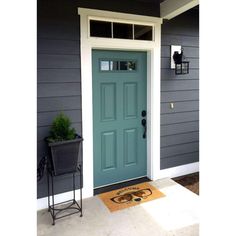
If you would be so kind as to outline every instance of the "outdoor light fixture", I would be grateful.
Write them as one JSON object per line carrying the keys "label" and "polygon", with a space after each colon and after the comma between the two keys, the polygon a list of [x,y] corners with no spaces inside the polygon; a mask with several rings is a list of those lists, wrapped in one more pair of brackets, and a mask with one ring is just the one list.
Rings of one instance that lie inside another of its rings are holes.
{"label": "outdoor light fixture", "polygon": [[188,74],[189,72],[189,61],[184,61],[185,57],[183,53],[183,48],[180,46],[171,45],[171,68],[174,69],[175,69],[175,74],[177,75],[184,74]]}

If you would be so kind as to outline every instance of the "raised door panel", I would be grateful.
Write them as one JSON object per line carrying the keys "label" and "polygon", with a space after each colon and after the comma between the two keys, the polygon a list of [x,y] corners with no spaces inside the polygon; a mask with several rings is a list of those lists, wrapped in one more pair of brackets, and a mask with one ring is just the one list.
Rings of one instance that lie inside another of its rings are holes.
{"label": "raised door panel", "polygon": [[117,163],[117,144],[116,131],[110,131],[108,132],[103,132],[101,135],[101,167],[102,171],[113,170],[111,169],[116,169]]}
{"label": "raised door panel", "polygon": [[124,105],[124,119],[133,119],[137,118],[138,103],[137,96],[137,89],[138,87],[137,82],[132,82],[134,83],[124,83],[123,87],[124,99],[123,97]]}
{"label": "raised door panel", "polygon": [[131,129],[128,129],[124,130],[124,166],[136,165],[137,163],[137,153],[138,147],[137,142],[138,144],[137,135],[137,129],[135,128]]}
{"label": "raised door panel", "polygon": [[101,109],[101,121],[114,121],[116,118],[116,84],[114,83],[101,83],[100,87],[101,93],[101,98],[100,96],[101,103],[100,101]]}

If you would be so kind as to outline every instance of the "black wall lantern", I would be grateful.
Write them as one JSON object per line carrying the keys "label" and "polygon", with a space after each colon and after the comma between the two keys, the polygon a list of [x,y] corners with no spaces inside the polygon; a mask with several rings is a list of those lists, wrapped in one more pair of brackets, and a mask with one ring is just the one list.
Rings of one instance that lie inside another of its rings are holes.
{"label": "black wall lantern", "polygon": [[183,48],[180,47],[182,46],[178,46],[172,45],[171,48],[171,58],[172,56],[171,67],[173,69],[175,69],[175,74],[177,75],[184,74],[188,74],[189,72],[189,61],[185,61],[185,57],[183,53]]}

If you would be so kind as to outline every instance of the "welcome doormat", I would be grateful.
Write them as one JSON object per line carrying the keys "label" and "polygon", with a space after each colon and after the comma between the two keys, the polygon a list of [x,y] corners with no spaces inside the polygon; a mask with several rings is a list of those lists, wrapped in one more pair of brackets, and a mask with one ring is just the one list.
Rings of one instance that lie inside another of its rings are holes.
{"label": "welcome doormat", "polygon": [[146,202],[162,197],[166,196],[156,188],[153,186],[147,183],[142,183],[140,184],[134,185],[104,193],[100,194],[99,195],[100,198],[108,208],[111,212],[112,212],[123,209],[133,206],[138,205],[144,202]]}

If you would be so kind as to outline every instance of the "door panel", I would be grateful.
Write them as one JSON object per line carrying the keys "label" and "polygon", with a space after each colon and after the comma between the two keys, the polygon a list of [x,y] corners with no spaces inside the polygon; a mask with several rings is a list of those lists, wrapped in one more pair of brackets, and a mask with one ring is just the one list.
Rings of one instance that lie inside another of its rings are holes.
{"label": "door panel", "polygon": [[137,101],[138,103],[137,96],[137,88],[138,86],[136,82],[132,82],[134,83],[124,83],[124,93],[123,91],[124,97],[124,119],[133,119],[137,118],[137,112],[138,106]]}
{"label": "door panel", "polygon": [[146,139],[143,138],[143,128],[141,124],[142,119],[141,114],[142,110],[146,110],[146,76],[147,72],[146,65],[146,58],[147,56],[145,52],[111,51],[106,50],[93,50],[92,54],[93,64],[93,138],[94,160],[94,187],[97,187],[144,176],[146,176]]}
{"label": "door panel", "polygon": [[128,129],[124,130],[124,165],[126,166],[133,165],[137,165],[137,150],[138,148],[137,143],[138,145],[137,129],[135,128],[131,129]]}
{"label": "door panel", "polygon": [[100,104],[101,106],[101,121],[114,121],[116,118],[116,84],[114,83],[101,83],[101,94],[100,92],[101,100]]}
{"label": "door panel", "polygon": [[104,171],[114,169],[117,167],[117,147],[116,136],[116,132],[114,131],[108,131],[110,132],[106,132],[102,133],[101,138],[101,144],[102,148],[101,153],[102,162],[102,166],[101,170]]}

